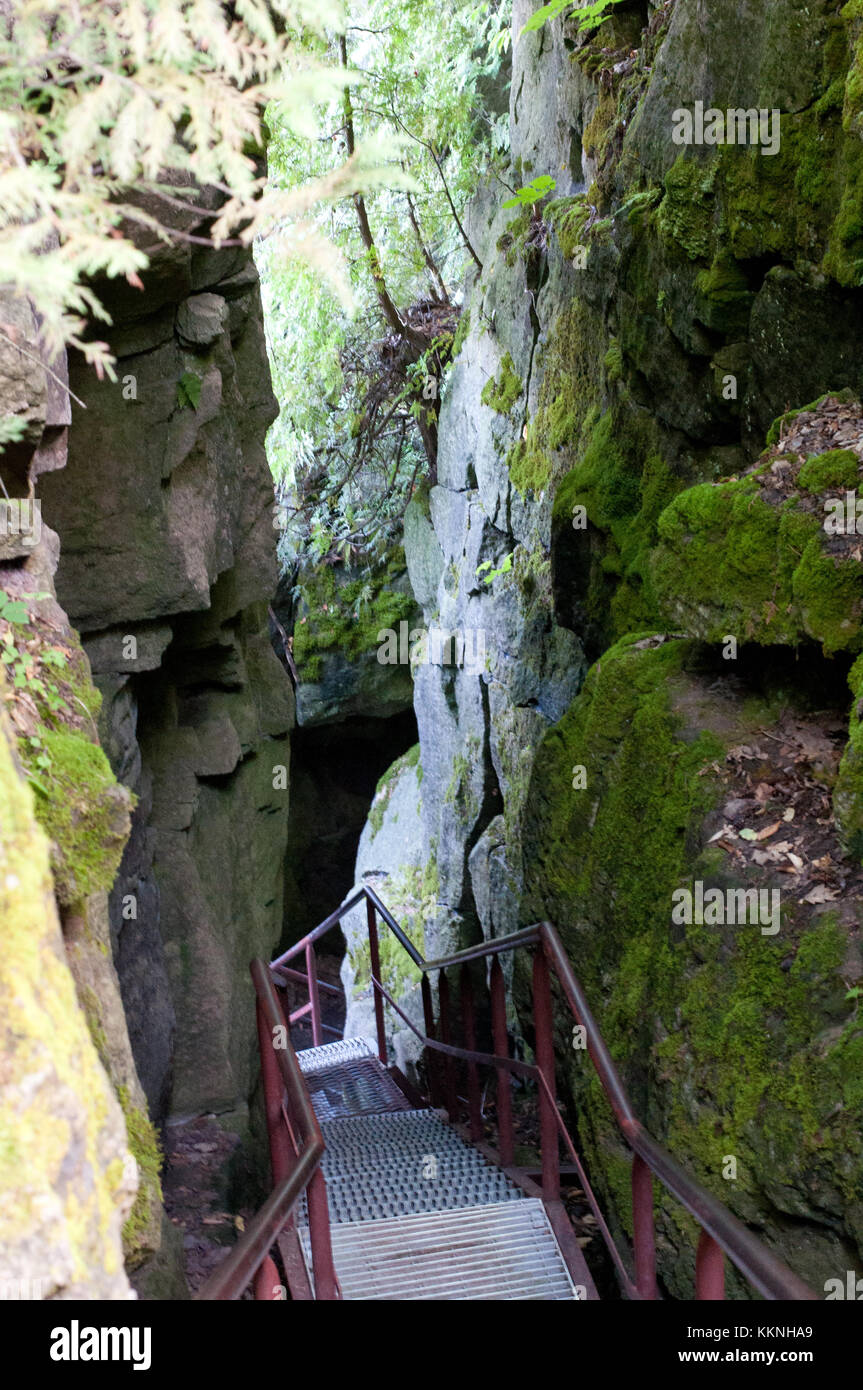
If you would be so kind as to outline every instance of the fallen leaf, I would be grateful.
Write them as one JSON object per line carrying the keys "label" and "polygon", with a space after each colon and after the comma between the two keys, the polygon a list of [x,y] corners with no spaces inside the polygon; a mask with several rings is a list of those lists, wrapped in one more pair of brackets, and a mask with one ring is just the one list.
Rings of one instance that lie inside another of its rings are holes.
{"label": "fallen leaf", "polygon": [[739,833],[740,837],[748,841],[756,841],[761,838],[755,830],[748,828],[742,828]]}
{"label": "fallen leaf", "polygon": [[756,837],[759,842],[770,838],[781,827],[781,821],[777,821],[770,826],[764,828],[757,833]]}
{"label": "fallen leaf", "polygon": [[795,816],[795,808],[792,806],[785,809],[783,816],[783,820],[787,822],[793,821]]}
{"label": "fallen leaf", "polygon": [[822,884],[817,884],[800,901],[809,903],[815,905],[832,901],[836,899],[838,895],[837,892]]}

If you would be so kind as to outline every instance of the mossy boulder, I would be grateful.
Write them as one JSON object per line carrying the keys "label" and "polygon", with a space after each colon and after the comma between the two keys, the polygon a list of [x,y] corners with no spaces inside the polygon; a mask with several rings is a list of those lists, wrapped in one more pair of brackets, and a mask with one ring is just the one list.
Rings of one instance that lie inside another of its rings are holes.
{"label": "mossy boulder", "polygon": [[[300,594],[293,630],[293,653],[299,677],[297,692],[297,720],[302,725],[311,725],[359,714],[387,717],[411,706],[412,686],[408,656],[410,631],[421,627],[422,620],[407,571],[403,548],[399,546],[387,555],[381,563],[350,569],[322,564],[302,570],[298,582]],[[379,634],[395,633],[397,660],[379,659],[385,638]]]}
{"label": "mossy boulder", "polygon": [[[727,821],[738,803],[758,810],[757,800],[727,802],[738,765],[768,776],[758,742],[763,730],[782,742],[775,695],[755,695],[727,681],[720,696],[721,668],[693,643],[647,636],[628,638],[603,655],[565,717],[548,733],[537,756],[523,825],[525,893],[522,922],[546,917],[556,924],[638,1112],[651,1131],[712,1191],[765,1237],[816,1290],[839,1268],[854,1267],[863,1245],[863,1150],[859,1124],[863,1033],[847,983],[863,976],[863,962],[854,945],[863,915],[859,886],[838,902],[803,903],[776,860],[757,860]],[[562,1024],[557,1049],[577,1111],[582,1148],[620,1232],[630,1234],[629,1157],[589,1062]],[[753,925],[676,925],[673,893],[700,883],[721,889],[769,886],[781,894],[781,924],[773,935]],[[657,1186],[660,1273],[674,1297],[691,1297],[696,1226]],[[733,1297],[747,1297],[745,1285],[732,1276]],[[531,1027],[524,992],[524,1025]]]}
{"label": "mossy boulder", "polygon": [[[854,511],[850,529],[846,523],[846,494],[863,478],[863,413],[858,402],[830,397],[795,415],[749,473],[717,484],[703,483],[678,495],[658,519],[658,543],[649,566],[660,612],[669,622],[704,640],[716,642],[731,636],[765,645],[793,645],[810,640],[820,642],[826,655],[860,649],[863,612],[863,572]],[[853,447],[825,448],[839,424]]]}
{"label": "mossy boulder", "polygon": [[4,1063],[0,1100],[0,1243],[3,1249],[3,1283],[20,1291],[5,1296],[26,1298],[123,1299],[130,1295],[123,1265],[121,1229],[136,1192],[136,1172],[128,1151],[123,1117],[78,1002],[58,922],[46,838],[34,815],[34,798],[17,761],[4,701],[0,715],[0,820],[3,826],[0,862],[0,1011]]}

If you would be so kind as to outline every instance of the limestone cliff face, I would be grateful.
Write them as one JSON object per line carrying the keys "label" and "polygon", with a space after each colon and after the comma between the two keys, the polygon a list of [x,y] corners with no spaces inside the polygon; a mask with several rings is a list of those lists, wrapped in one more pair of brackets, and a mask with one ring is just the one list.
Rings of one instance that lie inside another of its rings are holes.
{"label": "limestone cliff face", "polygon": [[[765,1235],[815,1287],[859,1261],[861,1244],[860,1045],[855,987],[861,978],[859,662],[850,672],[856,703],[848,731],[848,667],[863,643],[854,545],[821,544],[818,517],[829,489],[858,483],[863,455],[860,334],[863,234],[859,5],[757,3],[735,8],[672,0],[662,5],[623,4],[592,33],[560,20],[515,43],[511,108],[513,184],[551,173],[558,187],[536,216],[502,211],[497,190],[476,200],[471,232],[484,266],[468,283],[467,328],[441,411],[439,485],[412,504],[406,524],[407,566],[428,624],[483,634],[484,667],[427,662],[414,669],[422,780],[417,797],[425,866],[434,865],[439,887],[425,920],[434,937],[444,906],[454,937],[502,933],[546,915],[557,923],[644,1119],[705,1184]],[[592,1172],[622,1235],[630,1228],[627,1160],[597,1086],[576,1060],[562,1067]],[[673,892],[696,884],[780,892],[780,929],[672,920]],[[780,142],[772,155],[758,144],[675,144],[675,112],[699,104],[779,113]],[[671,1202],[660,1209],[662,1275],[676,1295],[691,1293],[691,1231]],[[514,997],[529,1041],[531,1016],[517,978]],[[516,0],[515,34],[536,4]]]}
{"label": "limestone cliff face", "polygon": [[0,1072],[0,1238],[3,1298],[127,1298],[130,1292],[123,1265],[122,1222],[130,1212],[138,1183],[136,1164],[129,1151],[122,1110],[97,1053],[69,967],[55,901],[48,840],[34,817],[34,794],[23,777],[12,726],[6,711],[7,684],[4,676],[0,736],[0,818],[3,828],[0,858],[0,1010],[3,1060]]}
{"label": "limestone cliff face", "polygon": [[3,892],[0,906],[5,1026],[2,1099],[4,1229],[1,1234],[4,1298],[129,1297],[126,1273],[150,1257],[163,1268],[165,1289],[184,1296],[171,1229],[163,1220],[157,1144],[133,1058],[110,948],[108,894],[129,836],[132,796],[116,780],[98,743],[96,724],[100,698],[78,638],[53,593],[60,538],[43,523],[32,491],[41,474],[65,465],[68,413],[65,358],[47,361],[40,345],[38,326],[26,302],[2,296],[5,350],[0,367],[0,403],[5,414],[26,423],[21,439],[3,455],[2,470],[12,498],[4,503],[0,549],[3,644]]}
{"label": "limestone cliff face", "polygon": [[111,896],[111,931],[129,1028],[141,1078],[155,1116],[243,1109],[251,1085],[254,1017],[248,960],[269,951],[279,936],[288,803],[289,731],[294,719],[291,686],[270,645],[266,610],[276,585],[272,487],[264,450],[265,431],[276,413],[266,357],[257,275],[248,253],[198,251],[186,245],[168,254],[156,253],[143,292],[105,287],[119,380],[98,382],[80,362],[70,364],[73,389],[87,405],[72,421],[69,465],[43,493],[43,513],[62,538],[58,596],[83,635],[103,702],[99,731],[117,774],[139,797],[131,839]]}
{"label": "limestone cliff face", "polygon": [[[78,995],[43,1084],[57,1087],[59,1131],[34,1173],[31,1207],[15,1206],[5,1238],[16,1279],[49,1274],[44,1296],[112,1297],[129,1292],[122,1260],[143,1294],[185,1297],[176,1234],[161,1211],[160,1152],[151,1120],[211,1110],[244,1113],[254,1079],[254,1015],[248,960],[270,952],[280,936],[293,699],[290,684],[270,645],[266,610],[276,586],[272,488],[264,451],[265,430],[274,416],[256,271],[247,253],[195,251],[186,243],[174,252],[157,245],[143,291],[104,285],[119,380],[99,382],[80,360],[70,363],[72,391],[82,403],[70,417],[65,360],[41,363],[38,328],[26,304],[3,300],[7,343],[0,357],[0,403],[24,424],[23,436],[4,452],[2,467],[15,507],[37,485],[42,537],[22,533],[5,515],[0,560],[4,648],[17,681],[10,708],[24,782],[7,790],[17,815],[32,794],[50,849],[55,908],[11,897],[0,912],[4,940],[28,918],[27,950],[35,981],[26,1035],[54,1028],[40,991],[45,979],[55,1000]],[[22,1102],[39,1050],[11,1047],[3,1118],[15,1163],[53,1130],[42,1114],[48,1100]],[[56,953],[60,910],[67,965],[65,986]],[[20,875],[13,864],[5,880],[8,890]],[[34,864],[46,854],[37,832]],[[69,1226],[77,1199],[81,1228]]]}

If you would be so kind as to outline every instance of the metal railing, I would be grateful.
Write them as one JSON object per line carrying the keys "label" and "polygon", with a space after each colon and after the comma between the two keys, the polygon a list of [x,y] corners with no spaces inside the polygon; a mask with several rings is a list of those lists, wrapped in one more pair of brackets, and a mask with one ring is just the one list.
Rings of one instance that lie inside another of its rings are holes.
{"label": "metal railing", "polygon": [[326,1188],[320,1165],[325,1146],[304,1077],[290,1041],[289,1029],[267,964],[255,959],[250,966],[257,997],[257,1025],[271,1166],[274,1189],[226,1260],[222,1263],[195,1296],[202,1301],[239,1299],[254,1279],[256,1300],[269,1301],[284,1286],[270,1252],[293,1217],[294,1209],[305,1190],[307,1202],[315,1293],[317,1299],[335,1299],[340,1297],[332,1256]]}
{"label": "metal railing", "polygon": [[[426,961],[372,888],[364,884],[314,930],[270,963],[274,978],[309,985],[309,1002],[290,1017],[297,1020],[311,1014],[312,1041],[319,1043],[325,1026],[320,1019],[319,982],[314,980],[315,944],[365,898],[378,1051],[382,1064],[388,1065],[384,1005],[390,1006],[425,1047],[430,1098],[458,1119],[455,1061],[466,1063],[469,1136],[476,1143],[482,1136],[480,1065],[495,1069],[497,1076],[496,1100],[499,1156],[502,1167],[513,1167],[514,1139],[510,1072],[529,1077],[538,1085],[543,1199],[547,1203],[560,1201],[559,1140],[568,1152],[626,1295],[635,1299],[657,1299],[653,1181],[655,1177],[695,1220],[700,1228],[695,1261],[696,1298],[710,1300],[724,1298],[724,1256],[728,1258],[753,1288],[767,1299],[814,1300],[818,1296],[715,1197],[686,1172],[641,1124],[555,928],[546,921],[508,936],[486,941],[436,960]],[[635,1277],[630,1275],[612,1236],[556,1102],[551,975],[555,975],[573,1020],[584,1029],[587,1052],[632,1157],[632,1243]],[[533,950],[533,1013],[536,1063],[532,1066],[509,1056],[504,979],[499,956],[524,949]],[[420,970],[425,1032],[420,1033],[381,982],[378,916]],[[471,963],[490,960],[490,1010],[493,1054],[476,1050],[476,1010]],[[463,1046],[453,1046],[449,971],[459,969]],[[287,962],[305,952],[306,974],[290,968]],[[438,1002],[436,1024],[430,976],[437,971]]]}
{"label": "metal railing", "polygon": [[[258,996],[258,1023],[275,1191],[228,1259],[197,1295],[201,1299],[238,1297],[255,1276],[257,1296],[266,1298],[268,1278],[276,1271],[268,1252],[279,1232],[282,1212],[286,1220],[307,1185],[316,1298],[340,1297],[332,1261],[324,1181],[318,1167],[324,1144],[293,1048],[274,1054],[271,1029],[285,1020],[272,983],[306,985],[309,1001],[289,1015],[289,1024],[309,1018],[314,1046],[330,1028],[321,1020],[320,991],[342,992],[317,978],[315,944],[365,899],[378,1052],[382,1065],[388,1064],[384,1008],[387,1004],[424,1045],[431,1103],[444,1107],[453,1122],[459,1117],[455,1061],[466,1063],[469,1136],[476,1143],[483,1137],[480,1065],[496,1071],[497,1155],[502,1167],[514,1169],[515,1136],[509,1075],[518,1074],[535,1081],[539,1098],[542,1198],[548,1207],[561,1203],[560,1140],[568,1152],[626,1297],[639,1300],[657,1299],[653,1181],[655,1177],[694,1219],[700,1230],[695,1259],[696,1299],[715,1300],[725,1298],[725,1256],[764,1299],[815,1300],[817,1295],[654,1140],[636,1117],[622,1081],[555,928],[547,921],[511,934],[427,962],[371,887],[364,884],[311,932],[266,966],[257,960],[251,968]],[[633,1279],[613,1239],[556,1101],[552,972],[575,1023],[584,1029],[586,1049],[631,1156]],[[536,1062],[532,1065],[510,1057],[501,955],[524,949],[533,950],[532,991]],[[419,969],[425,1032],[417,1028],[381,982],[378,916]],[[489,960],[489,1006],[493,1054],[476,1050],[476,1008],[471,963]],[[459,969],[463,1047],[451,1042],[452,1016],[448,970]],[[297,1118],[302,1145],[286,1152],[281,1122],[295,1135]],[[430,976],[437,971],[438,1010],[436,1023]],[[288,964],[301,953],[305,958],[305,973]]]}

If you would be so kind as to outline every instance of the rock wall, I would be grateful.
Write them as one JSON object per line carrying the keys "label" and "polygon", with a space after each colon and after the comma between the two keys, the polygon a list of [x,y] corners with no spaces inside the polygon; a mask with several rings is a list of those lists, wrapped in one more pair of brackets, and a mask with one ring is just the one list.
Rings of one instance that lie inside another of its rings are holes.
{"label": "rock wall", "polygon": [[125,285],[104,287],[119,380],[99,382],[81,361],[71,362],[72,388],[85,405],[72,422],[69,466],[43,490],[43,511],[64,542],[57,584],[61,601],[82,634],[103,699],[101,737],[119,777],[139,798],[133,831],[111,898],[111,934],[135,1056],[154,1116],[243,1109],[253,1080],[254,1014],[248,960],[269,951],[280,935],[293,699],[290,684],[270,645],[266,611],[276,585],[272,486],[264,451],[264,435],[276,412],[266,357],[257,275],[249,253],[201,250],[185,243],[166,254],[157,249],[142,292]]}
{"label": "rock wall", "polygon": [[3,1065],[0,1092],[0,1262],[4,1299],[68,1298],[122,1299],[131,1296],[123,1265],[122,1223],[131,1211],[138,1183],[136,1164],[128,1148],[123,1113],[99,1057],[68,962],[55,901],[48,840],[34,817],[34,795],[23,776],[15,734],[7,714],[8,686],[3,675],[0,720],[0,816],[4,828],[0,856],[0,1007],[3,1037]]}
{"label": "rock wall", "polygon": [[[484,265],[468,282],[462,342],[441,410],[439,485],[412,503],[405,530],[408,569],[427,624],[483,634],[483,669],[426,660],[413,673],[420,740],[422,857],[439,885],[425,918],[434,934],[443,906],[457,939],[503,933],[547,915],[556,922],[641,1114],[658,1138],[817,1287],[859,1262],[861,1245],[860,1052],[859,709],[848,724],[848,668],[863,644],[856,543],[827,543],[817,522],[830,491],[857,484],[862,456],[860,327],[863,278],[860,5],[751,2],[741,8],[671,0],[621,5],[594,31],[560,20],[516,41],[511,100],[512,184],[550,173],[558,186],[536,215],[502,210],[499,185],[476,200],[470,231]],[[627,1159],[598,1088],[560,1034],[561,1078],[594,1179],[623,1238],[631,1228]],[[675,144],[676,112],[699,104],[780,113],[776,152],[751,143]],[[779,891],[778,929],[674,918],[675,891],[707,887]],[[691,1295],[693,1225],[666,1201],[660,1205],[660,1267],[670,1292]],[[523,979],[512,983],[523,1034],[533,1036]],[[516,0],[514,34],[537,5]]]}
{"label": "rock wall", "polygon": [[6,1025],[0,1128],[3,1134],[3,1296],[9,1298],[119,1298],[131,1296],[126,1274],[148,1262],[161,1271],[163,1289],[181,1298],[185,1291],[172,1229],[162,1215],[159,1152],[131,1049],[110,947],[107,898],[129,835],[133,797],[115,778],[99,744],[96,725],[100,703],[86,656],[53,592],[60,538],[42,522],[39,500],[32,495],[41,475],[65,466],[69,414],[65,358],[47,359],[28,303],[3,295],[0,305],[5,347],[0,368],[0,404],[7,419],[25,424],[19,438],[4,451],[0,468],[12,497],[3,504],[0,544],[0,608],[3,648],[3,802],[4,897],[0,906]]}

